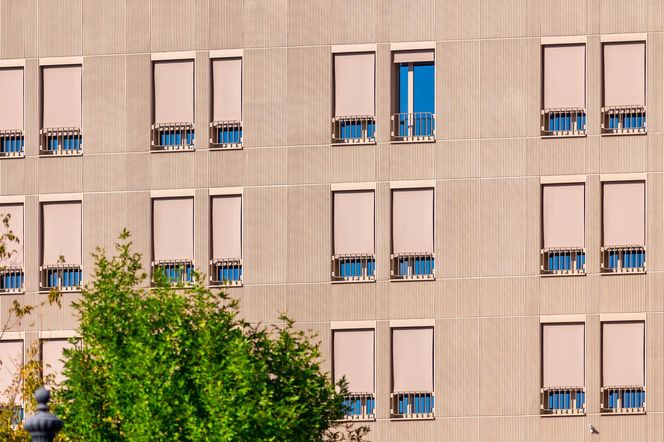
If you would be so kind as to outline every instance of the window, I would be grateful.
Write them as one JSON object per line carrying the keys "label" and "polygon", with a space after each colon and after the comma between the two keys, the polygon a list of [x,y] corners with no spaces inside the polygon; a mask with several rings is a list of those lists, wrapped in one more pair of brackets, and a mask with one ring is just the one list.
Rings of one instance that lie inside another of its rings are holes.
{"label": "window", "polygon": [[50,202],[42,204],[42,265],[40,269],[40,287],[44,290],[55,288],[65,291],[70,290],[78,290],[81,284],[82,274],[82,233],[81,202]]}
{"label": "window", "polygon": [[241,285],[243,276],[242,255],[242,195],[237,195],[212,196],[212,255],[210,273],[210,279],[213,284],[236,285]]}
{"label": "window", "polygon": [[374,228],[374,190],[369,191],[339,191],[333,193],[333,232],[334,254],[332,258],[332,280],[337,281],[371,281],[375,279]]}
{"label": "window", "polygon": [[434,274],[433,232],[434,226],[434,189],[394,189],[392,193],[392,240],[391,275],[392,279],[432,279]]}
{"label": "window", "polygon": [[602,109],[602,129],[604,133],[620,134],[641,133],[646,132],[646,112],[645,99],[646,95],[645,70],[645,42],[603,43],[603,71],[604,101]]}
{"label": "window", "polygon": [[154,280],[159,272],[163,273],[167,280],[174,285],[191,283],[193,279],[194,234],[193,219],[193,197],[181,197],[179,198],[161,198],[153,199],[152,205],[153,223],[153,258],[152,267]]}
{"label": "window", "polygon": [[543,101],[541,130],[543,136],[571,136],[586,135],[585,84],[585,44],[576,45],[552,45],[543,47]]}
{"label": "window", "polygon": [[414,328],[392,328],[392,365],[393,387],[391,397],[391,418],[403,418],[412,419],[433,418],[435,409],[434,404],[433,379],[433,327],[416,327]]}
{"label": "window", "polygon": [[72,348],[72,344],[66,339],[46,339],[41,341],[42,372],[45,379],[48,378],[57,385],[62,383],[66,378],[63,373],[64,367],[64,350]]}
{"label": "window", "polygon": [[213,117],[210,126],[210,144],[212,148],[222,148],[229,149],[242,147],[242,58],[224,58],[212,60],[212,66],[213,82],[212,86],[213,92]]}
{"label": "window", "polygon": [[644,272],[646,268],[645,227],[645,181],[624,181],[622,182],[603,182],[603,236],[602,259],[602,271],[607,273],[624,272]]}
{"label": "window", "polygon": [[24,256],[23,252],[24,224],[24,210],[22,204],[6,204],[0,206],[0,219],[8,217],[8,228],[2,227],[3,234],[11,232],[15,237],[17,241],[7,241],[6,246],[6,253],[9,255],[0,259],[0,292],[22,292],[24,288]]}
{"label": "window", "polygon": [[392,138],[401,141],[426,141],[435,139],[435,81],[434,50],[426,51],[414,51],[394,52],[393,59],[397,71],[396,80],[397,92],[396,99],[396,111],[392,117]]}
{"label": "window", "polygon": [[375,416],[375,388],[374,375],[375,371],[374,364],[375,359],[374,352],[374,330],[370,329],[362,330],[333,330],[333,371],[335,383],[340,381],[343,376],[348,384],[348,395],[344,399],[345,415],[346,419],[374,420]]}
{"label": "window", "polygon": [[152,150],[193,150],[194,143],[194,60],[179,60],[177,61],[157,61],[153,63],[154,86],[154,123],[152,127]]}
{"label": "window", "polygon": [[0,156],[11,157],[24,156],[24,70],[20,67],[14,68],[0,68]]}
{"label": "window", "polygon": [[542,231],[543,247],[541,251],[541,274],[568,275],[585,273],[585,186],[582,182],[572,184],[550,184],[542,186]]}
{"label": "window", "polygon": [[20,387],[12,384],[19,374],[19,371],[24,362],[24,342],[21,340],[2,340],[0,343],[0,403],[7,404],[13,401],[16,407],[15,414],[12,418],[13,423],[20,423],[23,419],[23,410],[21,404],[22,401]]}
{"label": "window", "polygon": [[601,411],[607,413],[618,413],[645,412],[645,386],[644,379],[645,329],[643,320],[632,322],[602,322],[602,376],[601,399]]}
{"label": "window", "polygon": [[81,110],[82,96],[82,67],[78,65],[71,65],[67,66],[43,66],[42,71],[42,128],[40,134],[40,153],[44,155],[63,155],[80,154],[83,146],[81,131],[82,114]]}
{"label": "window", "polygon": [[585,414],[585,340],[584,336],[585,328],[584,323],[548,323],[542,325],[542,372],[541,409],[543,414]]}
{"label": "window", "polygon": [[334,88],[335,96],[333,126],[333,142],[338,143],[375,143],[375,53],[347,53],[334,55]]}

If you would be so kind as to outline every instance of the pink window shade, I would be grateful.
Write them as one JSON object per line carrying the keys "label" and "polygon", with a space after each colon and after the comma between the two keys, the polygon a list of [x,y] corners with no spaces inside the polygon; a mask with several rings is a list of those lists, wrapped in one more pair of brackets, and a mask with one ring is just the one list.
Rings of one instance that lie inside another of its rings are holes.
{"label": "pink window shade", "polygon": [[645,182],[616,182],[603,184],[603,246],[636,245],[645,245]]}
{"label": "pink window shade", "polygon": [[604,322],[602,326],[602,386],[644,386],[644,322]]}
{"label": "pink window shade", "polygon": [[645,42],[633,42],[629,43],[607,43],[603,45],[604,59],[604,106],[610,106],[634,105],[645,106]]}
{"label": "pink window shade", "polygon": [[585,387],[585,352],[584,323],[578,324],[544,324],[542,328],[543,338],[542,346],[543,388],[562,387]]}
{"label": "pink window shade", "polygon": [[10,397],[7,393],[7,389],[11,386],[13,381],[17,375],[20,368],[23,364],[24,355],[23,348],[24,346],[23,341],[0,341],[0,402],[5,402],[9,401]]}
{"label": "pink window shade", "polygon": [[542,196],[543,200],[543,236],[544,248],[569,248],[574,247],[583,248],[585,244],[585,184],[557,184],[543,186]]}
{"label": "pink window shade", "polygon": [[42,203],[43,265],[52,265],[61,263],[61,256],[64,264],[81,265],[82,261],[82,215],[80,202],[59,202],[55,203]]}
{"label": "pink window shade", "polygon": [[544,109],[569,108],[585,108],[585,45],[544,46]]}
{"label": "pink window shade", "polygon": [[375,53],[354,53],[352,54],[335,54],[334,59],[335,88],[335,117],[352,116],[373,116],[375,112]]}
{"label": "pink window shade", "polygon": [[434,194],[433,189],[404,189],[402,190],[393,190],[392,195],[393,249],[394,253],[401,253],[424,252],[433,253],[433,218]]}
{"label": "pink window shade", "polygon": [[374,254],[374,191],[349,191],[347,192],[334,192],[334,253],[338,255],[349,254]]}
{"label": "pink window shade", "polygon": [[242,197],[238,195],[230,196],[217,196],[212,199],[212,218],[213,254],[212,258],[217,259],[238,259],[242,258]]}
{"label": "pink window shade", "polygon": [[9,222],[8,231],[4,224],[0,224],[3,233],[12,232],[18,241],[6,241],[6,251],[11,255],[0,260],[0,266],[12,266],[23,267],[24,261],[24,257],[23,253],[24,247],[24,209],[22,204],[10,204],[6,205],[0,205],[0,220],[6,216],[9,216]]}
{"label": "pink window shade", "polygon": [[82,71],[81,66],[56,66],[52,67],[43,67],[42,71],[43,79],[43,128],[81,128],[82,86]]}
{"label": "pink window shade", "polygon": [[154,63],[154,95],[155,123],[194,123],[194,61],[165,61]]}
{"label": "pink window shade", "polygon": [[213,60],[212,66],[213,74],[213,121],[242,121],[242,59],[238,58],[230,58],[228,59],[219,59]]}
{"label": "pink window shade", "polygon": [[24,120],[24,93],[23,68],[9,68],[5,69],[0,69],[0,104],[0,130],[23,130]]}
{"label": "pink window shade", "polygon": [[188,260],[193,261],[194,247],[193,248],[194,234],[193,205],[193,198],[162,198],[153,200],[153,233],[154,261]]}
{"label": "pink window shade", "polygon": [[428,62],[434,62],[434,50],[425,50],[423,51],[405,51],[395,52],[393,55],[393,59],[394,63],[405,63]]}
{"label": "pink window shade", "polygon": [[336,382],[345,376],[350,393],[374,393],[374,330],[336,330],[333,336],[334,351],[333,355],[334,365],[334,377]]}
{"label": "pink window shade", "polygon": [[63,373],[64,369],[64,357],[63,350],[72,348],[72,344],[66,339],[51,339],[42,341],[42,369],[44,376],[52,376],[56,384],[62,383],[66,378]]}
{"label": "pink window shade", "polygon": [[433,328],[398,328],[392,330],[393,389],[394,392],[433,392]]}

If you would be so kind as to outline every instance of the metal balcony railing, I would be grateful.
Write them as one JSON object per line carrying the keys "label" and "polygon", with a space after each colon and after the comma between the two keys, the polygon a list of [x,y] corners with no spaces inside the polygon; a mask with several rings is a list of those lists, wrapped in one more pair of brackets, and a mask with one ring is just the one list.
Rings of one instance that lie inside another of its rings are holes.
{"label": "metal balcony railing", "polygon": [[336,117],[332,119],[332,138],[334,143],[360,144],[365,143],[376,143],[375,132],[375,116],[345,116],[343,117]]}
{"label": "metal balcony railing", "polygon": [[583,274],[586,272],[585,263],[586,254],[584,248],[546,248],[541,250],[541,274],[566,275],[572,275]]}
{"label": "metal balcony railing", "polygon": [[561,137],[568,136],[581,136],[586,134],[586,113],[585,109],[579,108],[570,108],[566,109],[545,109],[541,111],[541,130],[543,136]]}
{"label": "metal balcony railing", "polygon": [[606,413],[614,413],[618,414],[625,413],[641,413],[645,412],[646,406],[645,386],[610,386],[601,388],[601,412]]}
{"label": "metal balcony railing", "polygon": [[40,288],[44,290],[57,289],[64,291],[75,291],[79,289],[82,281],[82,269],[80,265],[66,264],[56,264],[54,265],[44,265],[40,267]]}
{"label": "metal balcony railing", "polygon": [[24,135],[22,130],[2,130],[0,133],[0,157],[20,157],[24,156]]}
{"label": "metal balcony railing", "polygon": [[601,248],[601,268],[602,272],[611,273],[637,273],[646,271],[646,251],[645,246],[639,245],[624,245],[622,246],[606,246]]}
{"label": "metal balcony railing", "polygon": [[214,259],[210,261],[210,280],[213,285],[238,286],[242,285],[243,269],[242,259]]}
{"label": "metal balcony railing", "polygon": [[375,420],[375,407],[376,403],[374,393],[353,393],[346,396],[343,401],[344,413],[345,411],[344,420]]}
{"label": "metal balcony railing", "polygon": [[583,387],[559,387],[555,388],[547,388],[541,389],[541,414],[585,414],[585,392]]}
{"label": "metal balcony railing", "polygon": [[375,280],[375,256],[372,254],[348,254],[346,255],[334,255],[332,258],[332,281],[339,281],[356,282],[367,281],[371,281]]}
{"label": "metal balcony railing", "polygon": [[172,285],[187,285],[193,282],[193,262],[189,260],[158,260],[152,262],[152,268],[153,282],[157,271],[161,270]]}
{"label": "metal balcony railing", "polygon": [[645,106],[636,105],[632,106],[607,106],[602,108],[602,130],[604,133],[619,134],[627,134],[646,133],[646,110]]}
{"label": "metal balcony railing", "polygon": [[397,253],[391,255],[391,279],[411,280],[424,279],[434,279],[435,275],[435,263],[434,254],[430,253]]}
{"label": "metal balcony railing", "polygon": [[0,293],[15,293],[24,291],[24,272],[22,267],[14,266],[0,268]]}
{"label": "metal balcony railing", "polygon": [[242,147],[243,138],[242,121],[214,121],[210,123],[210,147],[218,149],[241,149]]}
{"label": "metal balcony railing", "polygon": [[392,128],[391,135],[394,140],[403,141],[431,141],[435,140],[435,114],[428,112],[417,112],[415,113],[397,113],[393,115],[391,119],[392,123]]}
{"label": "metal balcony railing", "polygon": [[435,413],[434,396],[433,392],[395,392],[391,394],[391,403],[390,418],[416,419],[429,419],[433,418]]}
{"label": "metal balcony railing", "polygon": [[194,126],[190,123],[156,123],[152,125],[152,150],[159,151],[194,150]]}
{"label": "metal balcony railing", "polygon": [[40,153],[43,155],[79,155],[82,151],[82,137],[80,128],[44,128],[40,130]]}

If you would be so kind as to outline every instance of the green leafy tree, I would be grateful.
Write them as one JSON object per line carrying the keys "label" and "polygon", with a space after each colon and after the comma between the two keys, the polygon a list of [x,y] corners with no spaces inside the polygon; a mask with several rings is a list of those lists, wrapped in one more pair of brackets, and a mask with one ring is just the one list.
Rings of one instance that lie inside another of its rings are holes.
{"label": "green leafy tree", "polygon": [[117,255],[109,259],[103,250],[97,250],[93,282],[82,291],[81,300],[73,305],[80,316],[81,345],[65,351],[65,383],[55,392],[56,412],[66,423],[60,440],[81,442],[144,441],[287,441],[364,440],[368,429],[339,422],[343,415],[342,399],[346,389],[344,384],[336,385],[321,371],[319,348],[310,334],[297,330],[292,321],[283,316],[281,325],[271,327],[253,326],[238,318],[238,303],[223,292],[208,290],[199,274],[190,287],[173,287],[163,274],[157,276],[152,288],[145,288],[147,276],[141,266],[141,255],[132,252],[128,232],[124,231],[116,247]]}

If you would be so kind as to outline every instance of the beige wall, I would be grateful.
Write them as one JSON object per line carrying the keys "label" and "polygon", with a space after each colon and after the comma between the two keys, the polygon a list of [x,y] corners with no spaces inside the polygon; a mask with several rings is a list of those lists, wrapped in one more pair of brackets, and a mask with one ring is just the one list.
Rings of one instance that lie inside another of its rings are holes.
{"label": "beige wall", "polygon": [[[85,253],[100,245],[110,249],[120,228],[128,226],[147,267],[150,259],[150,191],[158,189],[195,189],[195,261],[205,272],[209,249],[209,210],[207,187],[244,186],[244,244],[245,286],[230,292],[241,299],[246,319],[273,322],[283,310],[303,325],[320,332],[325,354],[330,354],[330,320],[377,320],[377,422],[372,424],[372,440],[584,441],[659,440],[664,430],[664,359],[661,354],[664,329],[664,134],[664,6],[660,0],[364,0],[0,0],[0,58],[25,58],[26,159],[0,161],[0,195],[26,195],[26,295],[0,297],[0,319],[5,317],[13,298],[38,303],[38,194],[82,192]],[[589,414],[585,417],[547,418],[539,417],[539,316],[554,314],[587,314],[587,393]],[[600,313],[647,312],[647,416],[599,416]],[[540,139],[540,36],[588,35],[587,60],[588,137],[569,139]],[[600,137],[601,85],[600,33],[647,32],[648,136]],[[543,278],[539,276],[540,218],[540,175],[587,174],[587,277]],[[647,275],[599,276],[601,210],[599,173],[647,172]],[[426,144],[390,144],[390,41],[436,41],[438,142]],[[436,180],[435,248],[438,276],[434,282],[389,283],[390,228],[389,181],[416,179]],[[389,319],[435,319],[435,360],[436,420],[421,422],[389,422],[390,364]],[[332,44],[377,43],[377,145],[330,146]],[[330,285],[331,223],[330,183],[376,182],[377,283]],[[196,152],[150,154],[151,73],[150,52],[196,51]],[[38,158],[39,57],[83,56],[83,157],[72,158]],[[244,47],[244,150],[229,152],[207,150],[210,88],[208,50]],[[75,328],[71,309],[46,307],[34,323],[26,321],[19,328],[33,341],[38,331]],[[586,424],[593,424],[601,434],[590,436]],[[84,271],[88,275],[93,260],[84,258]]]}

